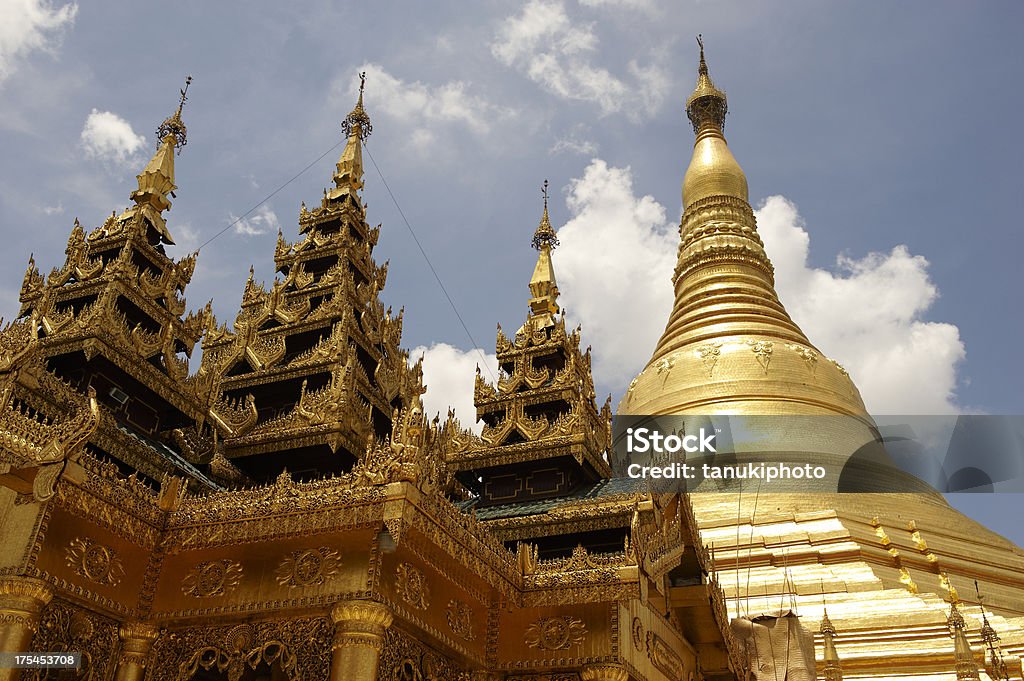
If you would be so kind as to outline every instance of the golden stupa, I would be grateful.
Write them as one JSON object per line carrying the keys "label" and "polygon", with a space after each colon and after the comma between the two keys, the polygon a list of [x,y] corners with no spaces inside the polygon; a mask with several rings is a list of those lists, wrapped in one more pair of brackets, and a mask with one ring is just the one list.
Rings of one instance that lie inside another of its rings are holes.
{"label": "golden stupa", "polygon": [[[710,545],[734,623],[792,621],[786,626],[818,632],[817,665],[819,678],[941,679],[948,678],[1020,678],[1020,656],[1024,650],[1024,551],[956,511],[937,493],[847,494],[781,494],[750,485],[731,493],[696,493],[691,496],[703,543]],[[697,84],[685,106],[697,139],[683,183],[683,211],[677,264],[673,276],[675,300],[666,328],[648,364],[629,386],[617,413],[641,415],[835,416],[845,432],[805,433],[798,448],[827,457],[847,438],[871,439],[875,427],[849,375],[837,361],[825,357],[790,318],[774,290],[773,268],[765,252],[748,199],[746,179],[723,134],[728,99],[711,81],[702,44]],[[759,644],[754,635],[743,634],[755,679],[807,678],[805,660],[783,636],[784,650]],[[989,646],[992,627],[998,628],[1002,649]]]}

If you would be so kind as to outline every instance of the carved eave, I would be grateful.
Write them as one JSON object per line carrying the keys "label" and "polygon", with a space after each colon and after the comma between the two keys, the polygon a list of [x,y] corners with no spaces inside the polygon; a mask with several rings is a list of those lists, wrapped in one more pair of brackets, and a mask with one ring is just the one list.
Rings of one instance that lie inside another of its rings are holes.
{"label": "carved eave", "polygon": [[594,440],[584,433],[576,433],[546,437],[537,440],[497,446],[478,446],[449,454],[447,462],[453,471],[461,472],[470,471],[483,471],[518,464],[559,459],[571,459],[581,466],[585,466],[599,478],[611,478],[610,466],[601,455],[601,450],[597,450],[594,445]]}
{"label": "carved eave", "polygon": [[567,346],[579,346],[579,335],[577,330],[570,334],[566,334],[563,317],[557,317],[553,326],[536,329],[534,333],[517,333],[511,340],[505,335],[500,324],[497,329],[496,350],[499,362],[516,357],[532,350],[537,354],[545,354],[556,351]]}
{"label": "carved eave", "polygon": [[[184,475],[201,487],[209,487],[197,470],[156,451],[139,437],[129,434],[94,397],[88,399],[71,386],[44,369],[42,364],[32,364],[4,377],[6,404],[0,416],[0,450],[7,452],[1,457],[17,469],[50,468],[59,473],[68,461],[77,460],[95,449],[113,456],[152,480],[159,480],[169,474]],[[37,500],[41,500],[40,490],[33,490]],[[71,414],[62,418],[52,416]]]}
{"label": "carved eave", "polygon": [[[562,503],[553,503],[553,508],[541,513],[482,519],[484,526],[502,542],[523,541],[542,536],[569,535],[584,532],[629,527],[633,513],[638,509],[645,512],[654,507],[650,495],[634,492],[619,494],[587,499],[574,498],[562,500]],[[501,513],[500,509],[492,509],[492,513]]]}
{"label": "carved eave", "polygon": [[365,225],[365,212],[362,205],[351,196],[345,197],[353,200],[331,201],[325,193],[320,206],[308,211],[303,204],[299,216],[300,234],[305,234],[322,225],[328,225],[335,222],[339,222],[341,226],[356,225],[362,236],[366,238],[368,230],[364,227],[358,228]]}
{"label": "carved eave", "polygon": [[187,374],[187,365],[180,364],[176,367],[177,377],[172,377],[140,356],[129,343],[131,337],[125,330],[111,331],[101,328],[94,331],[84,332],[41,339],[40,344],[48,355],[65,355],[80,351],[88,360],[101,355],[133,379],[144,385],[174,408],[190,419],[201,420],[204,416],[189,383],[185,381]]}

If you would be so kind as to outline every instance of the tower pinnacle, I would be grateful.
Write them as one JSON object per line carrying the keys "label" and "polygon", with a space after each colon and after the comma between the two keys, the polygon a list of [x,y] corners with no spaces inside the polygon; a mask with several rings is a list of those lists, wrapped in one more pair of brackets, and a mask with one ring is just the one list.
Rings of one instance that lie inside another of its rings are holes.
{"label": "tower pinnacle", "polygon": [[724,129],[724,121],[728,111],[726,94],[715,86],[710,78],[704,52],[704,45],[701,34],[697,34],[697,41],[700,48],[700,56],[698,72],[698,80],[693,92],[687,100],[686,109],[689,118],[694,127],[694,134],[698,134],[703,126],[712,126],[720,132]]}
{"label": "tower pinnacle", "polygon": [[342,122],[341,127],[347,138],[346,146],[336,166],[336,172],[333,177],[336,187],[328,193],[328,200],[337,200],[347,195],[354,197],[363,186],[363,176],[364,172],[362,159],[361,144],[368,138],[372,131],[372,125],[363,105],[366,72],[359,73],[360,80],[359,95],[355,106]]}
{"label": "tower pinnacle", "polygon": [[180,100],[176,111],[159,126],[156,133],[159,140],[157,150],[137,178],[138,188],[129,196],[136,204],[135,210],[141,210],[146,213],[164,241],[169,244],[174,243],[160,214],[171,207],[169,196],[177,188],[175,184],[174,149],[180,149],[187,144],[187,130],[181,116],[184,104],[187,100],[187,91],[193,77],[188,76],[184,88],[180,90]]}
{"label": "tower pinnacle", "polygon": [[960,681],[979,681],[979,670],[970,645],[965,633],[966,623],[957,606],[959,601],[955,590],[950,589],[950,613],[947,620],[947,625],[954,640],[954,647],[956,678]]}
{"label": "tower pinnacle", "polygon": [[836,629],[828,616],[827,609],[823,614],[823,618],[821,622],[819,631],[822,635],[823,639],[823,659],[825,663],[824,674],[826,681],[842,681],[843,676],[840,659],[836,650],[834,643],[834,638],[836,633]]}
{"label": "tower pinnacle", "polygon": [[544,207],[541,219],[532,239],[532,246],[539,251],[538,258],[529,286],[533,296],[530,301],[531,317],[541,317],[543,326],[553,325],[553,315],[561,311],[556,301],[559,294],[550,254],[558,244],[558,239],[549,219],[548,206],[548,181],[545,180],[542,189]]}

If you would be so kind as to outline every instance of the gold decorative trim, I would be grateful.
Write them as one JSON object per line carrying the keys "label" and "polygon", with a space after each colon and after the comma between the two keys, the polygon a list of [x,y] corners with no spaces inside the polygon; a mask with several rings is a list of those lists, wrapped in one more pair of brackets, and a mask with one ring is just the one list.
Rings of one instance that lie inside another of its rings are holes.
{"label": "gold decorative trim", "polygon": [[242,566],[237,562],[229,559],[202,562],[193,567],[183,580],[181,587],[184,594],[196,598],[205,598],[225,595],[230,593],[237,587],[243,573]]}
{"label": "gold decorative trim", "polygon": [[453,633],[468,641],[474,640],[475,636],[473,629],[473,614],[472,610],[468,604],[460,600],[454,599],[449,601],[446,612],[447,622]]}
{"label": "gold decorative trim", "polygon": [[430,598],[430,592],[426,577],[419,569],[409,563],[401,563],[396,570],[396,584],[398,591],[405,602],[417,609],[425,609],[429,606]]}
{"label": "gold decorative trim", "polygon": [[276,579],[279,585],[291,588],[300,588],[312,586],[320,586],[337,574],[341,563],[341,558],[338,552],[326,547],[322,547],[315,549],[309,549],[294,551],[283,558],[275,571]]}
{"label": "gold decorative trim", "polygon": [[65,549],[66,564],[78,575],[84,577],[98,584],[115,586],[120,583],[125,573],[123,563],[115,550],[110,547],[95,541],[87,537],[75,537]]}
{"label": "gold decorative trim", "polygon": [[582,620],[569,616],[562,616],[558,617],[545,617],[537,620],[528,626],[524,639],[525,643],[530,647],[542,650],[566,650],[581,644],[585,638],[587,632]]}

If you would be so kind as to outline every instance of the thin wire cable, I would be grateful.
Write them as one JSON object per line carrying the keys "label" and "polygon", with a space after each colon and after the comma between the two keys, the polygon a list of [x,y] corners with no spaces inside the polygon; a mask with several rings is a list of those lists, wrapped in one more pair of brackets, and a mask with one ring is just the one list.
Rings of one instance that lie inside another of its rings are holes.
{"label": "thin wire cable", "polygon": [[370,151],[365,141],[363,147],[366,151],[386,190],[403,220],[420,252],[428,266],[474,349],[480,357],[481,361],[491,378],[496,383],[497,379],[489,366],[480,346],[473,337],[427,254],[397,200]]}
{"label": "thin wire cable", "polygon": [[347,140],[342,139],[311,162],[287,181],[250,208],[244,213],[218,232],[204,242],[196,249],[196,253],[240,222],[249,215],[298,178]]}

